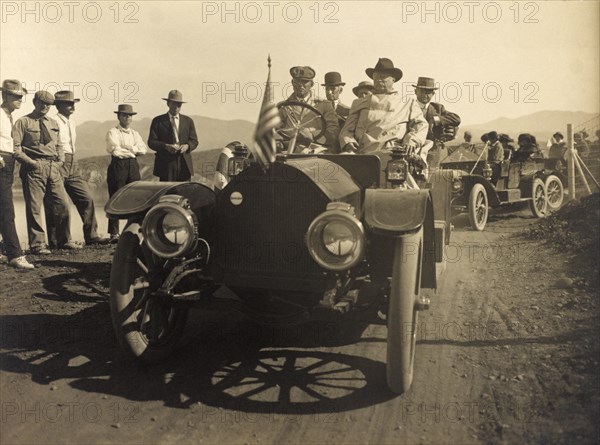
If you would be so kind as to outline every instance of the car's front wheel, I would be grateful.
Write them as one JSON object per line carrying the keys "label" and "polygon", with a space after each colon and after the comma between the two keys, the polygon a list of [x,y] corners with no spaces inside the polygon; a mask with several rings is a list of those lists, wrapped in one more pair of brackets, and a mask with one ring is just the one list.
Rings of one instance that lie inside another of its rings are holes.
{"label": "car's front wheel", "polygon": [[387,383],[391,391],[400,394],[405,392],[410,388],[413,378],[414,359],[416,342],[418,313],[416,309],[416,305],[420,290],[422,252],[423,248],[423,232],[421,228],[417,233],[402,236],[396,240],[387,319],[388,330],[387,341]]}
{"label": "car's front wheel", "polygon": [[110,304],[112,321],[117,338],[123,350],[136,361],[149,364],[161,361],[171,353],[183,331],[187,317],[187,309],[174,307],[158,297],[151,296],[151,291],[158,287],[168,272],[164,267],[164,261],[157,257],[143,246],[140,224],[132,223],[121,234],[113,259],[110,280]]}
{"label": "car's front wheel", "polygon": [[483,231],[487,222],[489,210],[487,192],[482,184],[476,183],[473,186],[469,194],[468,209],[469,220],[472,228],[477,231]]}

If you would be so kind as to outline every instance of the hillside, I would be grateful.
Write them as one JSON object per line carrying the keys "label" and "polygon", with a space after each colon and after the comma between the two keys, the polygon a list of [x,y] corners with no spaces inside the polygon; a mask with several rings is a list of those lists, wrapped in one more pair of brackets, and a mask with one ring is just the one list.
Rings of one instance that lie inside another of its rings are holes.
{"label": "hillside", "polygon": [[566,127],[569,122],[575,127],[597,116],[597,114],[584,112],[554,111],[543,111],[515,118],[507,118],[503,117],[487,122],[479,124],[464,123],[460,128],[459,134],[457,140],[462,142],[462,135],[465,130],[471,131],[475,140],[478,141],[483,133],[494,130],[500,133],[506,133],[515,139],[521,133],[530,133],[535,135],[539,143],[545,143],[548,138],[557,131],[562,132],[566,137]]}

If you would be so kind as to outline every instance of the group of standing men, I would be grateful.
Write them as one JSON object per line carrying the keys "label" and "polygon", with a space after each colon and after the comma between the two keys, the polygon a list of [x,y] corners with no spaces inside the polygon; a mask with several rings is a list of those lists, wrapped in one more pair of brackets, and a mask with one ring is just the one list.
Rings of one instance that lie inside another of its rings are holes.
{"label": "group of standing men", "polygon": [[[0,119],[0,232],[9,265],[19,269],[33,269],[34,265],[27,260],[21,247],[16,229],[12,188],[16,160],[21,164],[19,174],[23,188],[30,253],[40,255],[50,254],[52,249],[81,250],[81,245],[71,240],[68,196],[72,200],[82,220],[85,245],[102,245],[115,242],[119,239],[119,220],[109,220],[109,237],[99,236],[94,203],[87,183],[76,160],[76,126],[72,117],[78,100],[72,91],[59,91],[53,95],[46,91],[37,91],[33,99],[34,111],[14,121],[11,113],[20,108],[27,91],[17,79],[4,80],[1,87],[2,99]],[[190,152],[197,147],[198,141],[192,119],[179,113],[183,103],[181,91],[172,90],[166,100],[170,112],[153,119],[147,146],[156,152],[154,173],[162,181],[188,181],[194,173]],[[106,174],[110,197],[125,184],[141,179],[136,157],[145,154],[148,148],[137,131],[130,128],[133,115],[137,114],[129,104],[118,105],[117,116],[120,123],[106,134],[106,149],[112,158]],[[48,117],[51,105],[56,106],[58,113],[54,118]],[[42,206],[46,215],[42,219]]]}

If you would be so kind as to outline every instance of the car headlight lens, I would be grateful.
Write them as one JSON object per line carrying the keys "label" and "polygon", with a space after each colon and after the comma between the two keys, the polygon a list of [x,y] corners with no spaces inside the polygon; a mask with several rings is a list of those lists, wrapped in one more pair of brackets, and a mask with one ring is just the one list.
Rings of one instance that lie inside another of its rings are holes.
{"label": "car headlight lens", "polygon": [[393,160],[388,162],[386,170],[386,176],[388,181],[405,181],[408,175],[408,165],[407,161],[403,159]]}
{"label": "car headlight lens", "polygon": [[459,192],[461,191],[463,187],[462,180],[461,178],[457,178],[452,180],[452,191],[455,192]]}
{"label": "car headlight lens", "polygon": [[165,258],[171,258],[184,255],[192,251],[197,243],[197,219],[190,207],[189,201],[185,198],[177,195],[164,195],[159,201],[145,216],[142,226],[142,231],[146,243],[150,250],[158,256]]}
{"label": "car headlight lens", "polygon": [[343,271],[353,267],[363,258],[365,247],[365,237],[363,225],[353,214],[352,207],[344,203],[331,203],[326,211],[315,218],[307,230],[306,242],[310,255],[323,268],[335,271]]}

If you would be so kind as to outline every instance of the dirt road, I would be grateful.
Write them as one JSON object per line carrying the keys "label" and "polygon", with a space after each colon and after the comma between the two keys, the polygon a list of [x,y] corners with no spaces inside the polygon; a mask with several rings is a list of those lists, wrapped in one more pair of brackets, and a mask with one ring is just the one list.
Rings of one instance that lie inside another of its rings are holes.
{"label": "dirt road", "polygon": [[598,291],[577,274],[579,261],[521,237],[524,228],[535,222],[525,210],[513,215],[496,213],[485,232],[473,232],[459,219],[446,253],[447,270],[429,311],[421,314],[413,387],[403,396],[392,395],[385,386],[386,327],[374,322],[368,311],[355,313],[348,319],[326,319],[300,327],[274,328],[258,326],[243,318],[216,313],[192,315],[180,351],[167,363],[147,369],[134,366],[118,351],[110,322],[107,289],[112,247],[89,249],[75,255],[67,254],[34,259],[41,267],[29,273],[1,270],[1,443],[405,443],[465,444],[496,443],[596,443],[599,439],[599,322]]}

